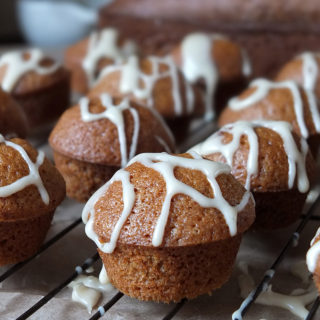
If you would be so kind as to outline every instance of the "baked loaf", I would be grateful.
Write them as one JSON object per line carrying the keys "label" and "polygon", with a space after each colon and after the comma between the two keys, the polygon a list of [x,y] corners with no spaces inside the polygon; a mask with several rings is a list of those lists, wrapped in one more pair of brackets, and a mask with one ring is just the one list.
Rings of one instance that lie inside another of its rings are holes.
{"label": "baked loaf", "polygon": [[6,140],[0,136],[0,229],[0,265],[4,265],[18,262],[26,259],[36,253],[40,247],[50,226],[53,214],[57,206],[61,203],[65,196],[65,184],[63,178],[54,166],[47,160],[42,152],[37,152],[27,141],[17,138]]}
{"label": "baked loaf", "polygon": [[313,274],[313,278],[316,285],[320,295],[320,227],[310,244],[310,248],[307,253],[306,260],[309,271]]}
{"label": "baked loaf", "polygon": [[201,143],[191,149],[207,159],[226,163],[232,167],[231,172],[240,183],[253,193],[256,204],[256,218],[254,227],[262,229],[272,229],[285,227],[294,222],[299,218],[309,190],[312,180],[315,175],[315,162],[304,139],[299,137],[292,131],[292,127],[289,123],[280,121],[256,121],[250,122],[240,121],[225,126]]}
{"label": "baked loaf", "polygon": [[14,51],[3,54],[0,59],[0,87],[14,98],[25,111],[29,124],[32,129],[45,125],[55,120],[69,104],[70,86],[70,75],[68,71],[52,59],[46,56],[43,52],[38,49],[29,49],[24,51]]}
{"label": "baked loaf", "polygon": [[181,6],[181,0],[164,0],[156,2],[148,0],[117,0],[105,7],[100,13],[100,27],[111,26],[118,28],[123,34],[136,40],[145,53],[154,54],[158,51],[163,51],[167,53],[188,33],[202,30],[208,32],[217,32],[228,35],[232,39],[247,49],[253,66],[253,77],[273,77],[282,65],[304,50],[316,51],[320,49],[319,39],[320,29],[320,11],[317,1],[311,0],[302,1],[296,0],[289,1],[259,0],[252,1],[226,0],[201,0],[201,6],[193,0],[185,0]]}
{"label": "baked loaf", "polygon": [[50,135],[49,142],[54,152],[54,157],[56,165],[66,180],[68,196],[84,202],[120,168],[125,166],[130,159],[136,154],[144,152],[159,152],[166,151],[170,152],[174,150],[174,142],[170,131],[166,125],[157,113],[127,99],[113,98],[105,93],[98,98],[82,98],[77,106],[70,108],[63,114]]}
{"label": "baked loaf", "polygon": [[246,231],[254,221],[254,202],[250,194],[233,177],[228,166],[203,159],[196,154],[171,155],[167,154],[148,153],[139,155],[132,159],[126,168],[119,170],[110,181],[98,190],[87,203],[83,211],[83,219],[86,224],[86,233],[97,245],[107,273],[112,284],[125,294],[140,299],[166,302],[179,301],[184,298],[191,299],[220,287],[229,279],[239,246],[242,233]]}
{"label": "baked loaf", "polygon": [[241,120],[267,120],[286,121],[292,124],[293,129],[298,135],[303,137],[307,140],[313,155],[316,155],[320,141],[320,123],[319,108],[315,99],[309,100],[310,92],[307,94],[305,90],[299,86],[294,81],[274,82],[264,79],[257,79],[250,83],[249,87],[237,97],[231,99],[226,107],[221,114],[218,121],[220,127],[226,124]]}
{"label": "baked loaf", "polygon": [[114,28],[106,28],[98,32],[94,32],[87,38],[71,46],[66,50],[64,59],[66,67],[71,71],[71,84],[73,91],[85,94],[97,79],[102,68],[108,65],[119,63],[129,56],[129,55],[137,53],[137,47],[134,42],[123,38]]}
{"label": "baked loaf", "polygon": [[251,73],[251,65],[246,51],[237,44],[221,34],[210,34],[197,32],[188,34],[172,52],[172,57],[181,69],[187,80],[204,88],[207,108],[214,114],[218,113],[226,104],[229,99],[243,90],[247,84],[247,78]]}
{"label": "baked loaf", "polygon": [[12,137],[17,136],[22,138],[26,137],[28,130],[28,126],[26,116],[20,106],[12,99],[10,95],[1,89],[0,90],[0,133],[7,137]]}

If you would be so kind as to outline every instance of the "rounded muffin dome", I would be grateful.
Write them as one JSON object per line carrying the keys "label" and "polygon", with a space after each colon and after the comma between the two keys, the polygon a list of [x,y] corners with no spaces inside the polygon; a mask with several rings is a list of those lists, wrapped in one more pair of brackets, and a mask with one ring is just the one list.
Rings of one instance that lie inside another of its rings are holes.
{"label": "rounded muffin dome", "polygon": [[79,104],[65,111],[56,125],[50,136],[49,140],[50,144],[55,151],[78,160],[85,161],[91,163],[115,166],[125,166],[128,161],[136,154],[148,151],[160,152],[165,150],[174,151],[174,142],[170,131],[159,115],[155,112],[136,103],[131,101],[127,98],[113,98],[107,94],[103,94],[98,98],[82,98]]}
{"label": "rounded muffin dome", "polygon": [[132,56],[124,63],[119,65],[107,66],[102,70],[99,78],[88,94],[91,97],[100,95],[102,93],[108,93],[115,97],[128,97],[132,100],[145,105],[156,110],[166,118],[173,118],[191,115],[200,115],[204,113],[204,105],[201,93],[197,89],[187,82],[185,78],[175,65],[173,61],[170,57],[162,57],[150,56],[140,59],[136,56]]}
{"label": "rounded muffin dome", "polygon": [[288,62],[282,67],[275,78],[276,81],[280,81],[293,80],[305,89],[305,90],[314,92],[317,98],[320,99],[320,76],[319,72],[320,66],[320,54],[313,52],[304,52]]}
{"label": "rounded muffin dome", "polygon": [[197,245],[230,238],[247,230],[254,221],[254,203],[250,193],[241,186],[230,173],[230,168],[223,164],[206,160],[195,154],[170,155],[165,153],[157,154],[141,154],[132,159],[126,168],[117,172],[111,180],[94,194],[87,204],[83,212],[83,220],[87,223],[86,232],[89,237],[94,240],[101,250],[109,253],[113,251],[117,243],[143,246],[168,247]]}
{"label": "rounded muffin dome", "polygon": [[43,215],[54,211],[57,206],[61,203],[65,196],[65,183],[62,177],[58,171],[44,155],[43,153],[35,150],[27,141],[17,138],[6,140],[0,134],[0,220],[26,219]]}
{"label": "rounded muffin dome", "polygon": [[252,81],[248,89],[247,89],[237,97],[231,99],[219,118],[219,127],[239,120],[267,120],[286,121],[292,124],[293,128],[297,134],[306,138],[319,134],[320,125],[319,110],[317,105],[310,105],[305,90],[298,86],[294,81],[274,82],[264,79],[257,79]]}
{"label": "rounded muffin dome", "polygon": [[28,130],[28,126],[26,117],[23,111],[19,105],[12,99],[10,95],[1,89],[0,90],[0,133],[4,135],[9,137],[16,136],[23,138],[27,135]]}
{"label": "rounded muffin dome", "polygon": [[232,168],[231,173],[249,190],[264,192],[269,191],[280,191],[294,188],[303,193],[309,192],[310,186],[310,179],[312,182],[315,172],[315,162],[310,152],[305,139],[298,137],[288,122],[278,121],[265,121],[262,120],[249,122],[240,121],[226,125],[204,141],[191,149],[197,152],[204,158],[229,164]]}

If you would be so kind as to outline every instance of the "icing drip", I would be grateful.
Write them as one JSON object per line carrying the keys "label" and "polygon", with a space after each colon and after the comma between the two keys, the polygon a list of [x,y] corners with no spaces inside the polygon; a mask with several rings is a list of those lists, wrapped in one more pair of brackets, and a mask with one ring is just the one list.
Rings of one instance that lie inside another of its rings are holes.
{"label": "icing drip", "polygon": [[[154,104],[153,97],[153,90],[157,81],[164,78],[170,78],[172,83],[172,90],[171,92],[174,104],[174,111],[176,115],[181,115],[183,112],[183,98],[180,91],[179,76],[178,70],[173,61],[170,57],[160,57],[150,56],[148,59],[152,65],[152,70],[151,74],[145,74],[140,70],[138,57],[134,56],[130,56],[126,64],[119,66],[108,66],[102,71],[98,81],[105,76],[110,73],[117,71],[121,71],[121,79],[119,89],[121,93],[126,94],[132,93],[136,98],[146,100],[146,104],[149,108],[153,108]],[[194,108],[194,93],[191,86],[185,82],[185,90],[186,106],[187,112],[191,113]],[[165,64],[169,69],[160,73],[159,67],[161,64]]]}
{"label": "icing drip", "polygon": [[[49,67],[41,66],[40,63],[45,57],[44,53],[38,49],[30,49],[26,51],[15,51],[3,54],[0,59],[0,67],[7,66],[6,72],[1,85],[2,89],[10,93],[14,88],[17,82],[22,76],[28,72],[33,71],[41,75],[48,74],[55,72],[61,65],[57,62],[50,66]],[[23,58],[24,53],[31,55],[27,60]]]}
{"label": "icing drip", "polygon": [[[236,206],[232,206],[224,199],[220,188],[215,178],[224,173],[230,173],[230,168],[226,165],[203,159],[196,153],[192,153],[193,159],[184,158],[163,153],[145,153],[136,156],[130,161],[128,165],[137,162],[160,173],[166,183],[166,193],[160,215],[156,222],[152,238],[152,245],[156,247],[162,245],[164,233],[166,227],[172,199],[176,194],[183,194],[189,196],[200,205],[205,208],[217,208],[223,215],[231,236],[237,235],[237,215],[247,204],[251,196],[251,192],[246,191],[240,203]],[[130,182],[130,176],[129,172],[122,169],[117,172],[110,181],[100,188],[89,200],[83,210],[82,217],[86,226],[85,230],[88,237],[92,239],[101,250],[106,253],[112,253],[116,245],[121,230],[133,208],[135,201],[135,196],[134,187]],[[94,206],[98,199],[106,192],[110,185],[116,181],[121,181],[123,192],[123,210],[111,234],[110,242],[106,243],[101,243],[98,236],[94,231]],[[201,171],[207,178],[210,184],[214,194],[214,198],[210,198],[205,196],[193,188],[183,183],[175,178],[174,171],[174,167],[181,167]]]}
{"label": "icing drip", "polygon": [[[292,127],[289,123],[282,121],[254,121],[250,122],[240,121],[225,126],[201,143],[191,149],[203,156],[215,153],[221,153],[232,168],[233,164],[234,153],[240,148],[240,141],[242,136],[246,134],[250,146],[249,150],[246,170],[247,172],[245,187],[250,190],[251,177],[258,174],[258,168],[259,146],[257,134],[254,129],[258,127],[264,127],[274,131],[282,137],[284,149],[287,155],[288,161],[288,187],[292,189],[297,176],[298,190],[303,193],[307,192],[309,189],[309,181],[306,170],[306,157],[308,150],[308,146],[304,138],[300,138],[301,150],[300,152],[292,135]],[[223,143],[223,137],[220,133],[222,132],[232,134],[233,138],[228,144]]]}
{"label": "icing drip", "polygon": [[239,111],[243,109],[251,106],[263,99],[267,96],[270,90],[275,89],[282,88],[286,88],[291,91],[292,96],[293,100],[293,106],[295,113],[297,122],[301,132],[301,135],[306,139],[309,135],[308,130],[306,126],[304,118],[303,105],[303,101],[301,96],[297,85],[294,81],[274,82],[264,79],[257,79],[250,83],[250,87],[255,87],[256,89],[250,96],[244,99],[240,99],[237,97],[230,99],[228,105],[233,110]]}
{"label": "icing drip", "polygon": [[317,265],[320,255],[320,241],[315,242],[317,238],[320,234],[320,229],[319,227],[315,236],[312,240],[310,244],[311,246],[307,253],[306,259],[307,263],[308,269],[311,273],[314,273],[316,269]]}
{"label": "icing drip", "polygon": [[33,163],[25,150],[21,146],[10,141],[5,140],[1,134],[0,137],[0,143],[3,143],[19,152],[21,156],[24,160],[28,166],[29,170],[29,174],[23,177],[8,185],[4,186],[0,186],[0,197],[7,197],[22,190],[27,187],[31,185],[35,185],[38,190],[43,202],[47,205],[49,204],[49,196],[43,184],[39,171],[39,167],[43,164],[44,160],[44,153],[39,150],[36,162],[37,163]]}
{"label": "icing drip", "polygon": [[[222,35],[216,34],[212,35],[203,33],[193,33],[188,35],[184,38],[181,46],[182,62],[182,70],[187,80],[194,83],[201,79],[204,80],[206,88],[205,96],[206,108],[206,119],[210,120],[215,116],[214,109],[214,97],[219,78],[219,72],[212,55],[214,48],[215,41],[226,39]],[[242,70],[244,75],[247,76],[251,73],[251,66],[246,52],[242,50],[243,63]]]}
{"label": "icing drip", "polygon": [[96,306],[101,297],[102,292],[110,292],[113,288],[110,282],[101,283],[98,278],[93,276],[79,275],[76,279],[69,284],[68,287],[72,288],[72,300],[79,303],[83,305],[87,308],[88,312],[91,313],[93,307]]}
{"label": "icing drip", "polygon": [[83,58],[82,66],[87,76],[89,87],[91,87],[95,80],[95,74],[97,65],[100,59],[104,58],[108,58],[113,59],[115,63],[119,63],[132,54],[136,53],[136,48],[135,44],[131,41],[126,41],[122,47],[119,47],[117,43],[118,39],[118,31],[112,28],[108,28],[98,32],[93,32],[89,38],[88,49],[87,53],[84,59]]}
{"label": "icing drip", "polygon": [[241,48],[242,60],[243,61],[242,68],[242,72],[244,76],[248,77],[250,76],[252,72],[252,68],[251,64],[247,51],[245,49]]}
{"label": "icing drip", "polygon": [[[120,147],[121,159],[121,166],[124,167],[131,158],[135,155],[137,147],[140,127],[140,120],[139,115],[136,109],[130,107],[128,98],[123,99],[119,105],[114,105],[112,101],[112,97],[106,94],[102,94],[100,97],[101,102],[105,108],[105,111],[97,114],[89,112],[89,99],[85,97],[80,99],[79,106],[80,104],[81,117],[84,122],[96,121],[100,119],[109,119],[117,128]],[[132,138],[132,142],[130,148],[129,154],[128,155],[125,127],[123,112],[128,109],[131,113],[134,121],[134,128]]]}
{"label": "icing drip", "polygon": [[[317,291],[312,287],[307,290],[299,289],[294,290],[290,295],[283,294],[279,293],[273,291],[271,285],[264,288],[264,289],[255,301],[256,303],[269,306],[274,306],[278,307],[283,308],[289,311],[293,314],[301,318],[301,319],[305,319],[309,311],[304,307],[311,303],[315,299],[317,295]],[[254,281],[249,273],[247,264],[246,263],[239,264],[239,268],[243,273],[238,277],[238,281],[241,292],[241,297],[244,298],[251,299],[255,285]],[[238,320],[242,319],[241,314],[242,311],[246,305],[244,301],[244,303],[240,309],[233,313],[232,318],[233,320],[237,319]]]}
{"label": "icing drip", "polygon": [[303,86],[306,91],[307,96],[314,124],[317,132],[320,132],[320,116],[316,97],[314,93],[317,80],[319,72],[319,70],[315,55],[309,52],[304,52],[300,57],[302,61]]}

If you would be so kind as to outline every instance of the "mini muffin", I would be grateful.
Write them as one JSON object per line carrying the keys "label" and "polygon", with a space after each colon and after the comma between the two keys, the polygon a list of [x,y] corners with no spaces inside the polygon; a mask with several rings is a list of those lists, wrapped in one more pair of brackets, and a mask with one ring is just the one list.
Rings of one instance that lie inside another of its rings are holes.
{"label": "mini muffin", "polygon": [[307,253],[306,260],[309,271],[313,274],[313,278],[316,285],[320,295],[320,229],[319,227],[315,236],[311,242],[310,244],[310,248]]}
{"label": "mini muffin", "polygon": [[0,90],[0,133],[7,137],[14,137],[18,136],[18,137],[22,138],[26,137],[28,131],[28,127],[27,120],[25,114],[19,105],[12,99],[10,95],[1,89]]}
{"label": "mini muffin", "polygon": [[14,51],[3,54],[0,59],[0,85],[4,91],[8,92],[19,104],[23,109],[26,114],[29,124],[32,129],[45,125],[55,120],[69,104],[70,86],[70,75],[68,71],[52,59],[46,56],[43,52],[38,49],[30,49],[22,51]]}
{"label": "mini muffin", "polygon": [[148,153],[139,155],[132,159],[126,168],[119,170],[112,179],[94,194],[84,208],[82,217],[86,225],[86,233],[97,245],[107,273],[112,284],[122,292],[137,299],[159,301],[168,303],[172,301],[177,302],[184,298],[192,299],[202,294],[210,293],[221,286],[229,279],[243,233],[251,226],[255,218],[253,197],[230,173],[230,169],[227,165],[206,160],[195,154],[170,155],[165,153]]}
{"label": "mini muffin", "polygon": [[275,79],[277,81],[293,80],[301,86],[306,90],[310,90],[316,94],[317,99],[320,99],[320,76],[319,72],[320,64],[320,54],[312,52],[304,52],[293,59],[284,65],[280,70]]}
{"label": "mini muffin", "polygon": [[280,121],[258,121],[248,122],[240,121],[225,126],[201,143],[191,149],[199,154],[204,158],[229,164],[233,168],[231,172],[240,183],[253,193],[256,204],[256,218],[254,227],[262,229],[272,229],[285,227],[294,222],[299,218],[306,199],[307,194],[310,188],[310,180],[315,174],[315,162],[304,139],[299,137],[292,131],[292,127],[289,123]]}
{"label": "mini muffin", "polygon": [[64,59],[66,67],[70,70],[72,75],[71,80],[71,86],[74,91],[84,94],[86,94],[97,79],[102,68],[109,65],[121,62],[130,55],[137,53],[137,47],[133,41],[124,39],[115,28],[107,28],[97,32],[94,32],[87,38],[71,46],[66,50]]}
{"label": "mini muffin", "polygon": [[247,89],[238,96],[229,100],[228,106],[224,109],[218,121],[220,126],[240,120],[269,120],[286,121],[292,124],[294,131],[300,136],[304,137],[307,141],[310,147],[312,154],[316,155],[320,141],[320,117],[318,117],[319,110],[317,104],[310,104],[305,90],[299,86],[294,81],[274,82],[264,79],[255,79]]}
{"label": "mini muffin", "polygon": [[0,134],[0,244],[0,265],[4,265],[23,261],[37,252],[41,245],[51,224],[52,217],[56,208],[62,201],[65,197],[65,184],[63,179],[59,172],[41,152],[37,152],[29,143],[24,140],[17,138],[6,140]]}
{"label": "mini muffin", "polygon": [[215,113],[220,113],[221,109],[225,106],[229,98],[242,91],[247,86],[248,77],[251,73],[251,66],[246,51],[237,44],[226,37],[219,34],[192,33],[187,35],[177,47],[172,52],[172,57],[183,72],[188,81],[195,83],[204,89],[206,98],[206,103],[210,112],[207,116],[212,118]]}
{"label": "mini muffin", "polygon": [[82,98],[79,104],[67,110],[60,119],[50,135],[49,142],[54,152],[54,157],[56,165],[66,180],[68,196],[79,201],[85,201],[120,168],[125,166],[130,159],[136,154],[144,152],[174,151],[174,142],[170,131],[158,114],[126,98],[122,99],[112,98],[106,93],[97,98]]}
{"label": "mini muffin", "polygon": [[105,92],[115,97],[128,97],[132,100],[145,105],[150,108],[158,111],[165,119],[179,141],[185,136],[190,122],[192,118],[202,116],[205,112],[204,101],[200,91],[191,84],[189,84],[183,75],[178,69],[170,57],[161,57],[151,56],[140,59],[135,56],[131,56],[125,63],[115,66],[108,66],[104,68],[96,84],[89,92],[90,97],[99,95]]}

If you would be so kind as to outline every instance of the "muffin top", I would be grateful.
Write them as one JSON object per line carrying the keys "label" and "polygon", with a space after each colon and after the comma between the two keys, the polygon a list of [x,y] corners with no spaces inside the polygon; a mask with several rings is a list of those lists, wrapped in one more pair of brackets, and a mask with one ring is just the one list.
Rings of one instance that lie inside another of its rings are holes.
{"label": "muffin top", "polygon": [[294,81],[274,82],[264,79],[255,79],[246,90],[237,97],[233,98],[228,102],[228,106],[222,111],[218,122],[220,126],[240,120],[273,120],[286,121],[292,124],[294,131],[300,136],[307,138],[312,135],[316,135],[320,133],[320,120],[319,109],[315,99],[310,101],[304,89],[298,86]]}
{"label": "muffin top", "polygon": [[0,134],[0,220],[6,220],[23,219],[40,216],[42,214],[50,212],[54,210],[61,203],[65,196],[65,183],[61,175],[58,171],[44,155],[44,153],[33,148],[27,141],[17,138],[6,140]]}
{"label": "muffin top", "polygon": [[86,224],[86,232],[89,238],[93,239],[101,250],[110,254],[115,248],[117,243],[140,246],[171,247],[198,245],[229,238],[243,232],[248,229],[255,219],[254,202],[251,195],[230,173],[230,169],[227,165],[203,159],[197,153],[176,155],[171,155],[164,153],[145,153],[137,156],[131,160],[127,167],[118,171],[109,182],[100,188],[90,199],[83,210],[83,219]]}
{"label": "muffin top", "polygon": [[9,92],[14,95],[22,95],[31,93],[52,86],[66,77],[69,77],[69,72],[58,63],[51,58],[46,56],[40,49],[29,49],[21,51],[13,51],[3,54],[0,58],[0,85],[3,90]]}
{"label": "muffin top", "polygon": [[251,73],[251,66],[246,51],[237,44],[221,34],[198,33],[187,34],[181,42],[171,53],[174,60],[181,69],[187,80],[193,83],[204,83],[206,95],[206,103],[211,108],[211,112],[214,113],[213,99],[218,83],[232,83],[248,77]]}
{"label": "muffin top", "polygon": [[162,115],[167,118],[173,118],[195,114],[204,114],[204,102],[201,93],[193,85],[188,82],[170,57],[161,57],[151,56],[139,59],[137,56],[132,56],[124,63],[119,65],[107,66],[102,70],[99,78],[88,94],[91,97],[99,95],[102,93],[108,93],[115,97],[128,97],[132,100],[145,105],[156,110]]}
{"label": "muffin top", "polygon": [[93,85],[97,78],[102,68],[108,65],[121,62],[132,54],[137,53],[137,45],[131,40],[125,39],[115,28],[106,28],[99,31],[95,31],[88,37],[71,46],[66,50],[65,57],[65,61],[67,65],[73,61],[76,61],[83,69],[86,75],[88,83],[87,89]]}
{"label": "muffin top", "polygon": [[310,244],[310,248],[307,253],[306,260],[308,268],[308,269],[312,274],[316,274],[320,277],[320,227],[312,240]]}
{"label": "muffin top", "polygon": [[0,88],[0,132],[5,136],[11,137],[16,136],[23,138],[27,135],[28,130],[28,126],[26,117],[24,112],[21,108],[11,97],[11,96]]}
{"label": "muffin top", "polygon": [[64,155],[79,160],[99,164],[124,167],[131,158],[136,154],[144,152],[156,152],[167,151],[169,152],[174,150],[174,142],[170,131],[162,119],[156,112],[131,101],[127,98],[113,98],[107,94],[103,94],[98,98],[82,98],[79,104],[65,111],[61,117],[50,135],[49,142],[54,150]]}
{"label": "muffin top", "polygon": [[275,80],[278,81],[293,80],[305,89],[305,90],[309,90],[315,93],[317,98],[320,99],[320,75],[319,71],[320,65],[320,54],[315,52],[304,52],[293,59],[284,65],[276,76]]}
{"label": "muffin top", "polygon": [[281,121],[254,121],[252,122],[240,121],[225,126],[201,143],[191,149],[197,152],[204,158],[229,164],[232,169],[232,173],[241,184],[245,186],[248,190],[262,192],[284,191],[289,189],[296,188],[302,193],[308,192],[310,188],[310,179],[315,176],[315,162],[311,154],[307,143],[304,138],[300,138],[293,132],[292,127],[289,123]]}

